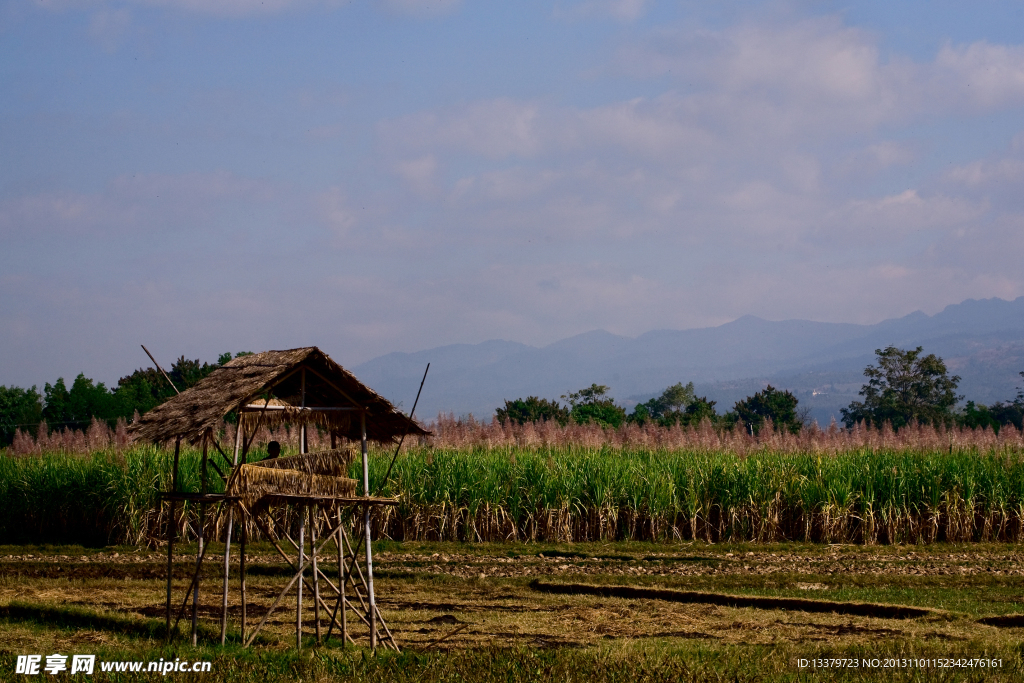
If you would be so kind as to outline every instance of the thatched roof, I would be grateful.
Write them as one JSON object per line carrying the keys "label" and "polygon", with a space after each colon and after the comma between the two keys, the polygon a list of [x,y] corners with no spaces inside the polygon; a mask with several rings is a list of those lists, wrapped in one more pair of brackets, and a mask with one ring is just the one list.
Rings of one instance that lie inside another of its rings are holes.
{"label": "thatched roof", "polygon": [[[227,413],[250,406],[272,404],[266,411],[242,413],[248,425],[258,419],[262,424],[286,422],[322,425],[353,441],[360,438],[360,411],[365,409],[368,438],[381,442],[388,442],[403,434],[424,435],[428,433],[316,347],[271,351],[235,358],[190,388],[148,412],[129,428],[130,435],[137,441],[166,442],[179,438],[196,443],[207,429],[218,429]],[[302,410],[302,375],[305,375],[305,405],[309,408],[332,408],[328,411]]]}

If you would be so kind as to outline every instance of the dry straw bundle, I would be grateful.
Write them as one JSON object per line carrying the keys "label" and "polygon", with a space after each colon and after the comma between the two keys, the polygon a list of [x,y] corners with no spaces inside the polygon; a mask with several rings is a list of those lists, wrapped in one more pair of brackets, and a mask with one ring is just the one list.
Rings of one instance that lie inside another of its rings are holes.
{"label": "dry straw bundle", "polygon": [[245,506],[251,508],[265,498],[279,496],[346,497],[355,497],[357,480],[346,477],[348,466],[355,455],[351,450],[335,450],[278,458],[239,466],[229,481],[227,493],[239,497]]}
{"label": "dry straw bundle", "polygon": [[302,473],[336,477],[347,477],[349,466],[355,457],[354,449],[332,449],[324,451],[265,460],[255,463],[255,466],[273,469],[295,470]]}

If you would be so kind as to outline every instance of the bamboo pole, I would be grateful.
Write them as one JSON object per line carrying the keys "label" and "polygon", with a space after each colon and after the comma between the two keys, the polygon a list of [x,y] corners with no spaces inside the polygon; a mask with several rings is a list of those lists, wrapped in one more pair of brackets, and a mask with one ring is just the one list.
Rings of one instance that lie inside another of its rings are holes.
{"label": "bamboo pole", "polygon": [[[291,588],[301,577],[306,567],[306,563],[303,563],[286,586],[279,594],[270,608],[253,631],[248,640],[244,642],[244,647],[249,647],[268,620],[271,615],[280,604]],[[340,525],[338,529],[332,530],[332,534],[340,529]],[[321,541],[321,545],[325,545],[327,541]]]}
{"label": "bamboo pole", "polygon": [[[290,581],[280,593],[268,611],[244,644],[245,647],[249,647],[252,643],[273,612],[281,602],[285,596],[301,575],[301,571],[294,575]],[[304,570],[304,566],[300,569]]]}
{"label": "bamboo pole", "polygon": [[[302,622],[302,605],[304,576],[302,576],[297,588],[296,630],[296,646],[297,650],[301,650]],[[304,574],[304,543],[305,521],[304,513],[300,518],[299,532],[298,555],[299,575]]]}
{"label": "bamboo pole", "polygon": [[155,360],[153,356],[144,345],[141,345],[144,351],[149,357],[157,368],[165,378],[175,392],[180,396],[180,393],[167,374],[162,368]]}
{"label": "bamboo pole", "polygon": [[[342,523],[342,512],[339,505],[337,512],[337,519],[339,527],[337,539],[339,574],[339,591],[341,614],[342,644],[344,650],[347,646],[346,641],[349,639],[347,621],[347,615],[345,589],[345,575],[343,546],[342,535],[344,530],[340,528]],[[334,443],[333,433],[332,435],[332,448]],[[333,616],[332,618],[332,628],[333,626]]]}
{"label": "bamboo pole", "polygon": [[[254,516],[253,520],[259,528],[268,538],[272,544],[291,569],[294,570],[296,566],[291,559],[283,550],[277,542],[273,538],[269,530],[263,522]],[[331,540],[329,539],[338,529],[333,529],[327,540],[321,540],[321,547]],[[335,592],[339,591],[328,579],[328,583]],[[303,576],[303,581],[307,582],[307,587],[311,587],[307,580]],[[297,547],[293,540],[292,542],[293,546]],[[323,606],[325,610],[327,609],[325,603]]]}
{"label": "bamboo pole", "polygon": [[[370,642],[371,650],[375,651],[377,646],[377,623],[372,569],[371,522],[370,505],[366,504],[364,508],[364,522],[366,541],[365,551],[366,555],[367,589],[369,606],[370,630]],[[366,421],[366,413],[364,409],[361,413],[361,445],[364,486],[364,494],[368,500],[370,496],[367,434]]]}
{"label": "bamboo pole", "polygon": [[[200,586],[200,571],[202,558],[205,553],[205,533],[206,503],[201,501],[200,505],[198,539],[198,549],[196,565],[196,574],[193,586],[193,599],[191,629],[191,642],[194,647],[197,643],[198,617],[198,605]],[[207,473],[209,430],[203,433],[203,444],[201,478],[201,490],[204,496],[207,492]]]}
{"label": "bamboo pole", "polygon": [[[353,567],[363,586],[367,588],[367,597],[369,597],[369,584],[357,562],[355,562],[356,552],[353,545],[349,544],[349,549],[353,557],[353,563],[349,566],[350,577],[356,597],[359,598],[360,604],[363,609],[368,615],[372,615],[375,623],[379,622],[385,628],[385,633],[389,636],[396,651],[400,651],[397,644],[386,625],[375,602],[368,606],[368,601],[364,602],[363,598],[359,591],[353,576],[351,574]],[[342,531],[344,540],[348,542],[347,535]],[[368,622],[367,626],[372,626]]]}
{"label": "bamboo pole", "polygon": [[247,527],[244,522],[244,517],[240,532],[240,587],[241,609],[240,641],[245,641],[247,615],[246,594],[246,557]]}
{"label": "bamboo pole", "polygon": [[[338,526],[332,529],[325,539],[321,539],[318,547],[314,546],[311,555],[306,559],[301,552],[298,565],[299,570],[278,597],[247,640],[244,640],[244,647],[249,647],[259,632],[295,582],[301,578],[300,591],[302,583],[306,583],[303,570],[310,564],[310,558],[322,550],[342,528],[340,521]],[[250,515],[256,524],[271,541],[284,560],[295,570],[296,566],[287,555],[274,540],[266,526],[256,515]],[[304,516],[302,516],[303,524],[300,528],[303,542],[300,547],[304,547]],[[329,610],[328,606],[320,599],[320,605],[325,611]],[[302,612],[297,609],[297,619]]]}
{"label": "bamboo pole", "polygon": [[[305,422],[303,422],[300,427],[300,454],[305,454],[307,451],[307,427]],[[301,408],[306,408],[306,371],[304,366],[301,372]]]}
{"label": "bamboo pole", "polygon": [[[244,643],[247,623],[246,578],[246,557],[248,530],[248,526],[245,521],[245,509],[240,507],[242,523],[240,545],[240,587],[241,609],[241,642]],[[241,464],[246,464],[249,444],[242,434],[242,450],[240,456]],[[243,421],[239,412],[236,434],[244,431]]]}
{"label": "bamboo pole", "polygon": [[[228,505],[228,521],[226,530],[223,569],[223,581],[221,627],[221,646],[225,645],[226,641],[229,588],[230,563],[231,538],[233,529],[234,513],[234,505]],[[234,450],[232,467],[237,467],[240,448],[240,430],[236,429]]]}
{"label": "bamboo pole", "polygon": [[[171,636],[172,587],[173,573],[173,548],[175,536],[175,516],[176,500],[172,499],[169,503],[168,536],[167,588],[166,593],[166,637],[169,642]],[[180,448],[180,436],[175,442],[175,447],[173,459],[172,482],[172,494],[177,492],[178,471]]]}
{"label": "bamboo pole", "polygon": [[193,574],[190,582],[185,592],[185,596],[177,614],[174,625],[172,630],[176,631],[181,620],[184,616],[189,599],[189,595],[192,591],[194,586],[198,581],[201,564],[205,556],[205,547],[203,552],[199,553],[199,557],[196,568]]}
{"label": "bamboo pole", "polygon": [[317,563],[316,540],[316,529],[315,506],[310,506],[307,508],[310,525],[310,541],[311,561],[313,572],[314,612],[316,640],[317,646],[321,645],[320,603],[319,580],[319,572]]}

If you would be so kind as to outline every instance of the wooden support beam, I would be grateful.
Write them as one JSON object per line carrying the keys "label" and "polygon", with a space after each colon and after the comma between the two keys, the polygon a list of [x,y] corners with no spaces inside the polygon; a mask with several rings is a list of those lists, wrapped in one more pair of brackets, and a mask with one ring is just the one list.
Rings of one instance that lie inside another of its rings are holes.
{"label": "wooden support beam", "polygon": [[[302,610],[303,586],[305,580],[304,575],[297,586],[296,632],[296,646],[297,650],[301,650],[302,624]],[[300,576],[304,573],[305,561],[303,556],[304,550],[305,514],[301,514],[300,518],[298,556],[299,572]]]}
{"label": "wooden support beam", "polygon": [[[224,646],[226,642],[229,589],[231,539],[233,530],[234,514],[234,506],[228,506],[228,521],[226,530],[223,569],[222,613],[221,618],[221,645]],[[240,430],[236,429],[233,459],[232,467],[238,464],[240,446]],[[217,445],[217,449],[227,462],[227,458]]]}
{"label": "wooden support beam", "polygon": [[[169,642],[171,636],[172,587],[173,575],[173,548],[176,531],[175,516],[176,501],[172,499],[169,503],[169,516],[167,524],[168,534],[168,554],[166,600],[166,637]],[[177,476],[181,441],[179,437],[175,442],[175,447],[173,459],[172,488],[177,489]]]}
{"label": "wooden support beam", "polygon": [[316,543],[316,527],[315,506],[309,506],[307,510],[310,523],[310,543],[312,556],[311,561],[313,572],[314,611],[316,642],[317,646],[321,645],[320,604],[319,579],[319,571],[317,562]]}
{"label": "wooden support beam", "polygon": [[196,569],[193,574],[191,581],[185,592],[185,597],[179,609],[173,628],[174,631],[176,631],[180,622],[184,615],[185,610],[188,603],[189,595],[193,591],[193,587],[197,582],[202,562],[205,556],[205,549],[204,547],[203,552],[199,553]]}
{"label": "wooden support beam", "polygon": [[[370,642],[371,650],[376,650],[377,644],[376,610],[373,582],[371,538],[372,534],[370,510],[370,505],[365,505],[364,512],[366,575],[366,583],[368,596],[370,619]],[[363,484],[364,496],[370,497],[367,433],[366,413],[365,411],[361,413],[361,447],[363,470]]]}
{"label": "wooden support beam", "polygon": [[243,516],[240,532],[241,536],[240,541],[240,588],[241,610],[240,638],[243,643],[245,639],[247,620],[246,585],[246,557],[247,529]]}
{"label": "wooden support beam", "polygon": [[[198,532],[199,544],[199,554],[197,558],[197,568],[193,588],[193,598],[191,628],[191,642],[194,647],[197,643],[198,619],[198,606],[200,586],[200,571],[201,559],[205,552],[204,542],[205,536],[206,502],[201,502],[200,507]],[[208,494],[208,473],[207,469],[208,459],[208,445],[212,429],[208,429],[203,435],[201,479],[201,493]]]}

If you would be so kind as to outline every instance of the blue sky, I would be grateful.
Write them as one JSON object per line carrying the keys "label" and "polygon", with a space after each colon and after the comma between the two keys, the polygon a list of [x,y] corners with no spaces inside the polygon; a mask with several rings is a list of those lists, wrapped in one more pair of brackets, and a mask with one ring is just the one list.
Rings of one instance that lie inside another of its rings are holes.
{"label": "blue sky", "polygon": [[711,3],[610,0],[499,3],[468,0],[135,0],[6,0],[0,14],[0,384],[32,385],[82,373],[109,382],[148,362],[137,345],[145,343],[162,359],[317,344],[346,366],[392,351],[501,338],[541,345],[597,327],[632,337],[652,329],[714,326],[743,315],[869,323],[919,310],[932,313],[966,298],[1024,296],[1024,2]]}

